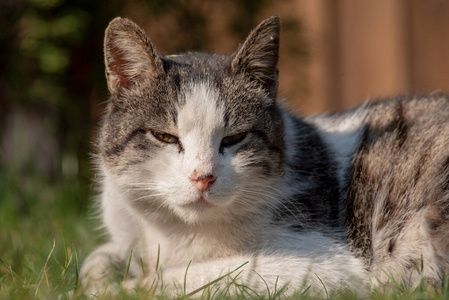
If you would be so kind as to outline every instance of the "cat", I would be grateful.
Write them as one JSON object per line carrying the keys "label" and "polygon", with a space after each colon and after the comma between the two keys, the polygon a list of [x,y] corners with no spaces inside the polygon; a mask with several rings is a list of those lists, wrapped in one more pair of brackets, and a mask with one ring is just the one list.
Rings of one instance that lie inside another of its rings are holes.
{"label": "cat", "polygon": [[161,56],[142,29],[126,18],[115,18],[105,32],[104,48],[107,82],[111,97],[99,130],[96,144],[98,173],[102,179],[100,209],[109,241],[92,252],[82,266],[80,277],[86,293],[94,294],[107,288],[110,276],[117,268],[128,275],[121,285],[129,289],[140,287],[149,289],[162,285],[172,293],[189,293],[220,277],[215,286],[222,287],[232,280],[259,292],[283,287],[286,294],[308,290],[318,292],[325,288],[329,292],[345,289],[363,293],[375,285],[381,286],[393,278],[411,287],[423,280],[430,283],[439,281],[449,268],[449,98],[441,95],[409,96],[373,101],[345,112],[305,117],[294,116],[277,100],[280,19],[274,15],[259,24],[232,55],[193,53]]}

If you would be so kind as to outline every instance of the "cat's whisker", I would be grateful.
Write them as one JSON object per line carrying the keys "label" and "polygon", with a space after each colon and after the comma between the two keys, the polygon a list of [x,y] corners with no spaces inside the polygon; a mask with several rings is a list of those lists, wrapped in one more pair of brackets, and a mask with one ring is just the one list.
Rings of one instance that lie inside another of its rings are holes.
{"label": "cat's whisker", "polygon": [[166,193],[159,193],[157,194],[150,194],[144,195],[140,197],[132,199],[132,201],[137,201],[145,199],[150,199],[156,197],[165,196],[168,194]]}
{"label": "cat's whisker", "polygon": [[142,187],[138,188],[133,188],[134,191],[158,191],[161,189],[154,187],[155,188],[147,187]]}
{"label": "cat's whisker", "polygon": [[159,212],[163,207],[168,207],[167,203],[164,201],[163,200],[160,204],[154,211],[155,214]]}
{"label": "cat's whisker", "polygon": [[[268,206],[275,208],[273,207],[277,207],[273,204],[276,203],[281,200],[279,200],[276,196],[277,195],[270,195],[270,194],[245,188],[246,189],[242,189],[242,196],[237,199],[242,203],[246,204],[251,207],[255,205],[261,207]],[[270,201],[252,201],[254,200],[252,197],[248,197],[248,195],[254,195],[258,196],[258,200],[261,198],[264,199],[269,199]],[[247,201],[242,201],[242,200],[246,200]]]}
{"label": "cat's whisker", "polygon": [[148,181],[148,182],[133,183],[129,183],[125,184],[128,186],[135,187],[147,187],[156,186],[160,183],[156,182],[152,182]]}
{"label": "cat's whisker", "polygon": [[[298,208],[295,204],[290,201],[289,204],[294,207],[296,211],[294,212],[287,206],[285,205],[284,201],[286,200],[287,196],[283,196],[286,198],[279,197],[279,195],[276,190],[274,195],[272,195],[261,192],[258,190],[245,189],[244,192],[246,193],[255,195],[261,197],[265,197],[272,201],[266,201],[262,204],[264,205],[268,205],[273,208],[273,213],[275,213],[279,218],[283,218],[284,217],[279,210],[279,207],[275,204],[281,205],[285,210],[289,212],[291,217],[293,217],[299,224],[297,225],[302,225],[304,222],[300,220],[297,216],[298,214],[302,214],[302,210]],[[305,220],[305,215],[303,219]]]}

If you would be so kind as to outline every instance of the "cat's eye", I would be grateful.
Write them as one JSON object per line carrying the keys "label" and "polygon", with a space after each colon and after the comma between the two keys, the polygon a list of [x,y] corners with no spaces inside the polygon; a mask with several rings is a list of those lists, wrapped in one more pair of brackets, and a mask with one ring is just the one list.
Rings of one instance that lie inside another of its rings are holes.
{"label": "cat's eye", "polygon": [[228,147],[236,144],[240,142],[245,138],[246,134],[247,133],[240,133],[238,134],[232,135],[224,137],[222,141],[222,147]]}
{"label": "cat's eye", "polygon": [[167,133],[155,132],[151,131],[151,132],[155,138],[162,142],[167,143],[173,144],[179,142],[179,139],[175,136],[171,135]]}

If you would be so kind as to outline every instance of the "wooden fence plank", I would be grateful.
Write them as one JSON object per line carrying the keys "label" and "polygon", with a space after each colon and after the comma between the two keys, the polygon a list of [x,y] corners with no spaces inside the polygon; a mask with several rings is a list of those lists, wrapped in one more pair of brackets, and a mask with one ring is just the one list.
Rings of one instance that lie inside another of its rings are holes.
{"label": "wooden fence plank", "polygon": [[410,88],[407,50],[405,12],[406,1],[399,1],[381,0],[373,1],[341,0],[340,4],[341,38],[342,94],[344,105],[348,107],[362,102],[369,98],[386,96],[400,92],[408,92]]}
{"label": "wooden fence plank", "polygon": [[449,92],[449,2],[440,0],[430,0],[426,1],[412,0],[412,8],[411,21],[413,58],[412,61],[413,74],[412,80],[413,86],[412,91],[418,93],[422,93],[440,90],[443,92]]}

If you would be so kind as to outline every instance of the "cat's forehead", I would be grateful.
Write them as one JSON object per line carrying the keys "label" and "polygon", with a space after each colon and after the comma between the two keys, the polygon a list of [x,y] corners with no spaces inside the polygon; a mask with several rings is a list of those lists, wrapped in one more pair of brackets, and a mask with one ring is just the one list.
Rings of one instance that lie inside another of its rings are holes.
{"label": "cat's forehead", "polygon": [[261,120],[266,112],[265,106],[270,102],[266,100],[266,95],[258,85],[254,85],[243,76],[231,74],[230,67],[232,56],[200,53],[188,53],[164,56],[163,61],[166,74],[166,87],[172,96],[160,99],[162,103],[150,103],[159,107],[169,106],[174,107],[172,128],[206,127],[225,128],[231,126],[233,130],[244,130]]}
{"label": "cat's forehead", "polygon": [[189,75],[198,75],[202,74],[215,75],[220,75],[228,70],[231,63],[231,55],[212,54],[197,52],[192,52],[190,53],[185,53],[169,55],[163,57],[164,67],[166,72],[170,72],[172,69],[176,72],[183,73],[188,72]]}
{"label": "cat's forehead", "polygon": [[178,96],[183,99],[179,99],[177,122],[178,120],[178,130],[182,133],[187,133],[191,131],[200,131],[199,134],[207,136],[212,135],[215,131],[223,129],[225,126],[225,110],[224,103],[220,99],[219,90],[207,80],[203,80],[201,81],[192,81],[186,84],[183,93]]}
{"label": "cat's forehead", "polygon": [[165,72],[167,76],[168,87],[176,90],[177,97],[174,100],[180,105],[184,105],[185,101],[194,100],[199,97],[205,101],[212,101],[218,99],[218,96],[207,99],[203,96],[206,94],[210,95],[219,93],[225,77],[228,77],[229,69],[227,66],[230,60],[228,56],[224,55],[214,55],[202,53],[187,53],[183,54],[169,55],[163,58]]}

